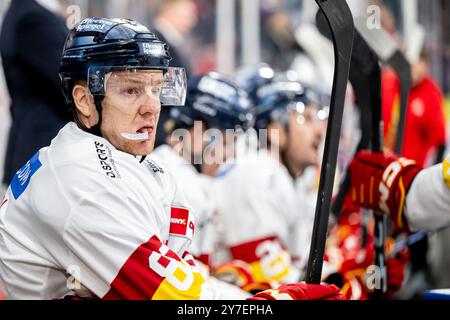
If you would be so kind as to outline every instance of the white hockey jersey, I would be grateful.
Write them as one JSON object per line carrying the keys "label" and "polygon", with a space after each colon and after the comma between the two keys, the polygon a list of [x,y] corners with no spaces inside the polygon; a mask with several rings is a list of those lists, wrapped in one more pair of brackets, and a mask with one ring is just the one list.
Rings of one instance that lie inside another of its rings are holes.
{"label": "white hockey jersey", "polygon": [[312,166],[307,168],[301,176],[296,179],[295,184],[298,201],[297,200],[298,206],[296,209],[296,217],[294,221],[294,227],[288,244],[292,257],[294,263],[297,269],[304,271],[308,261],[315,215],[315,211],[317,199],[318,187],[320,171],[317,167]]}
{"label": "white hockey jersey", "polygon": [[432,231],[446,226],[450,226],[450,155],[442,164],[436,165],[423,170],[415,177],[407,195],[405,210],[405,216],[408,222],[409,227],[412,231],[423,230],[428,230]]}
{"label": "white hockey jersey", "polygon": [[216,209],[213,202],[212,197],[208,189],[210,188],[210,180],[198,173],[192,165],[184,159],[168,145],[161,145],[151,153],[150,158],[161,164],[171,172],[180,187],[183,191],[195,214],[196,218],[196,229],[190,249],[192,255],[206,265],[210,265],[213,263],[214,245],[216,241],[215,236],[216,232],[214,223]]}
{"label": "white hockey jersey", "polygon": [[185,251],[191,241],[195,226],[190,208],[171,175],[153,161],[140,159],[118,150],[106,140],[82,131],[73,123],[68,123],[52,141],[50,147],[41,149],[15,176],[1,204],[0,213],[0,279],[4,285],[7,297],[11,299],[56,299],[75,293],[79,296],[93,296],[105,299],[226,299],[226,294],[211,287],[197,269],[192,257]]}

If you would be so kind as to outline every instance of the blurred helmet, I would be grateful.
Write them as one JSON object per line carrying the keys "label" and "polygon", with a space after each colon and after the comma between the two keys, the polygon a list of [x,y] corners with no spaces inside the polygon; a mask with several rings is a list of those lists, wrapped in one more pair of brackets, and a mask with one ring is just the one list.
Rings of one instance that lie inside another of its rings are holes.
{"label": "blurred helmet", "polygon": [[304,112],[306,107],[317,107],[317,117],[321,120],[325,120],[328,115],[328,108],[324,106],[322,96],[315,90],[310,87],[305,86],[297,80],[296,73],[291,71],[280,73],[275,74],[272,82],[260,88],[257,92],[257,101],[253,110],[255,126],[256,130],[267,128],[268,124],[274,122],[287,126],[289,117],[289,112],[294,111],[300,114]]}
{"label": "blurred helmet", "polygon": [[93,96],[96,107],[101,118],[101,103],[105,94],[105,82],[109,73],[116,71],[127,71],[134,72],[141,69],[155,69],[164,71],[164,82],[160,99],[161,105],[183,105],[186,93],[186,80],[184,68],[170,68],[168,63],[171,59],[167,44],[161,41],[146,27],[132,20],[126,19],[111,19],[95,17],[82,20],[75,28],[70,31],[65,44],[60,69],[60,75],[67,104],[74,108],[72,93],[73,88],[77,81],[82,80],[87,81],[90,92]]}
{"label": "blurred helmet", "polygon": [[188,84],[188,93],[185,107],[181,107],[171,108],[171,120],[175,126],[172,127],[183,128],[189,128],[193,126],[195,121],[201,121],[209,128],[215,128],[223,130],[228,129],[241,129],[245,130],[252,125],[252,121],[251,104],[246,93],[233,81],[224,75],[214,72],[210,72],[191,79]]}
{"label": "blurred helmet", "polygon": [[237,70],[234,76],[234,79],[238,85],[246,91],[249,97],[252,101],[252,103],[256,103],[257,99],[257,92],[259,88],[270,83],[273,79],[275,72],[268,64],[264,63],[258,63],[260,64],[244,66]]}

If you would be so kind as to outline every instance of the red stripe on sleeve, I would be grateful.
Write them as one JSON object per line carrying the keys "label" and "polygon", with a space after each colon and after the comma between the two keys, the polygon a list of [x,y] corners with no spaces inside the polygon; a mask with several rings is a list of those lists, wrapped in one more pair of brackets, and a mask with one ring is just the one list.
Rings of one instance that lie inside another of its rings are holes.
{"label": "red stripe on sleeve", "polygon": [[[156,236],[152,236],[149,241],[138,247],[123,265],[116,277],[111,284],[110,289],[103,299],[110,300],[142,300],[151,299],[154,294],[164,279],[151,269],[149,263],[149,258],[152,252],[159,252],[162,245],[161,241]],[[162,256],[158,261],[162,266],[166,265],[170,262],[167,256]],[[170,255],[176,256],[176,254],[169,251]]]}

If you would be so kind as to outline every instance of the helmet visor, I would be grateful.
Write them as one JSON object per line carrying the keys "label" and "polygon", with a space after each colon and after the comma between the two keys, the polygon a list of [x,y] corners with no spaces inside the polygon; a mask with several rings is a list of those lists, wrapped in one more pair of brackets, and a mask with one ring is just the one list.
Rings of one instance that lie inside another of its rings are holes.
{"label": "helmet visor", "polygon": [[113,98],[118,103],[131,107],[138,107],[150,101],[154,103],[158,103],[162,106],[183,106],[185,102],[187,85],[185,69],[170,67],[164,70],[160,69],[138,68],[99,67],[95,68],[90,68],[88,72],[88,84],[90,92],[94,95],[99,94],[109,98]]}

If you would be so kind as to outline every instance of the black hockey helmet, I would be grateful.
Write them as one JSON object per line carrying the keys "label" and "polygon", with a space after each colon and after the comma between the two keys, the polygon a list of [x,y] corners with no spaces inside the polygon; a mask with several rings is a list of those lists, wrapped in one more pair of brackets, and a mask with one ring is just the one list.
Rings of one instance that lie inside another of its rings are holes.
{"label": "black hockey helmet", "polygon": [[99,127],[101,122],[102,101],[104,97],[106,75],[111,72],[116,71],[147,69],[163,70],[165,79],[160,99],[162,105],[184,105],[186,94],[186,76],[183,68],[170,68],[169,63],[171,58],[167,44],[161,41],[145,26],[135,21],[127,19],[110,19],[98,17],[83,19],[75,28],[70,31],[65,44],[60,69],[60,76],[67,105],[75,110],[72,94],[72,90],[77,81],[86,79],[90,92],[93,96],[100,118],[98,126],[93,133],[100,135]]}

